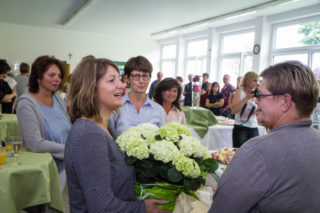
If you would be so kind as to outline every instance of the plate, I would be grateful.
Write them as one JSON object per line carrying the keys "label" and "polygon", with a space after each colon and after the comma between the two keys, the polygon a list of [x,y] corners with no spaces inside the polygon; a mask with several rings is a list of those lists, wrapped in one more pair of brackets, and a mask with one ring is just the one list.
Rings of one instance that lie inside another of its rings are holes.
{"label": "plate", "polygon": [[211,153],[212,157],[213,158],[219,162],[220,163],[228,165],[231,162],[232,158],[237,150],[239,149],[237,148],[223,148],[215,152]]}

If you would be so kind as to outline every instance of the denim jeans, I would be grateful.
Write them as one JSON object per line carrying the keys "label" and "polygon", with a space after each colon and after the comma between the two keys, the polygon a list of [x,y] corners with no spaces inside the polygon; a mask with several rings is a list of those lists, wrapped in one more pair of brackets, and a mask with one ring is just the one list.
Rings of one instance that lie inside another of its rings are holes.
{"label": "denim jeans", "polygon": [[233,147],[239,148],[240,147],[248,140],[251,138],[256,137],[254,136],[259,136],[259,132],[257,127],[255,128],[251,128],[243,126],[238,125],[234,125],[232,136],[233,140]]}

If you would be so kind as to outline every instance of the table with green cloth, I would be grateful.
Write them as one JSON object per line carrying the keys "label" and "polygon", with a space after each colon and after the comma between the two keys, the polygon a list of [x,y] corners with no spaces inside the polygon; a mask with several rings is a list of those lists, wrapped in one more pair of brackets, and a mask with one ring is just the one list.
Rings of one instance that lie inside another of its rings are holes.
{"label": "table with green cloth", "polygon": [[8,136],[20,136],[18,124],[17,117],[15,114],[2,114],[1,118],[0,119],[0,142],[6,140],[4,139]]}
{"label": "table with green cloth", "polygon": [[15,213],[27,207],[36,206],[42,204],[46,204],[51,208],[63,213],[63,205],[59,182],[59,178],[57,168],[52,156],[48,153],[35,153],[27,151],[23,149],[17,158],[17,162],[21,164],[17,166],[11,166],[14,161],[14,157],[6,157],[4,165],[0,165],[0,212],[9,213]]}
{"label": "table with green cloth", "polygon": [[205,108],[199,107],[183,107],[182,110],[184,113],[186,118],[187,126],[195,130],[199,136],[199,137],[203,138],[205,136],[208,131],[209,127],[210,126],[218,124],[218,121],[214,115],[211,111]]}

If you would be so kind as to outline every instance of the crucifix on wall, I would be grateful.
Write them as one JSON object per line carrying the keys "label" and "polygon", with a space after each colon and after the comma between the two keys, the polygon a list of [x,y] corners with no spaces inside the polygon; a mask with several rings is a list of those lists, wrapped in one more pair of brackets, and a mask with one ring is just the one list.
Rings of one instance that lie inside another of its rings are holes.
{"label": "crucifix on wall", "polygon": [[71,60],[73,55],[70,53],[68,55],[70,60]]}

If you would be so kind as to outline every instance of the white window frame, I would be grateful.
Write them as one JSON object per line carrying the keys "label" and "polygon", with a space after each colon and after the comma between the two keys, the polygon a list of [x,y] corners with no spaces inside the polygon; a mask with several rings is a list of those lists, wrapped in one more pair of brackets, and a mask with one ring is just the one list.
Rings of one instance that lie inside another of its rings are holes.
{"label": "white window frame", "polygon": [[[185,70],[183,74],[184,75],[183,77],[184,79],[188,79],[188,76],[186,68],[187,66],[187,62],[190,60],[194,60],[199,61],[197,60],[202,60],[206,59],[206,70],[201,69],[202,71],[203,72],[199,74],[201,75],[204,73],[209,73],[208,70],[210,69],[210,65],[208,62],[210,59],[209,51],[211,42],[208,35],[203,35],[195,38],[191,38],[186,40],[185,43],[185,51],[184,64]],[[189,43],[197,41],[201,41],[202,40],[207,40],[207,44],[206,55],[200,56],[187,56],[188,46]]]}
{"label": "white window frame", "polygon": [[[175,76],[177,75],[178,65],[177,61],[178,57],[178,42],[176,41],[172,41],[170,42],[162,43],[160,46],[160,70],[163,74],[164,73],[162,65],[163,62],[174,62],[175,66],[174,74]],[[172,45],[176,45],[176,53],[175,58],[169,58],[163,59],[162,55],[163,51],[163,49],[165,46],[169,46]]]}
{"label": "white window frame", "polygon": [[[220,33],[220,37],[219,41],[220,45],[219,54],[219,78],[218,82],[220,82],[220,85],[223,85],[222,78],[223,80],[222,71],[222,63],[223,59],[232,58],[240,58],[239,76],[243,76],[245,73],[244,69],[244,65],[245,59],[244,61],[245,56],[252,56],[253,58],[253,54],[252,50],[244,52],[226,53],[225,55],[223,52],[223,41],[226,36],[228,36],[246,33],[253,32],[255,35],[254,37],[257,37],[256,36],[255,28],[253,27],[248,28],[243,30],[239,30],[225,33]],[[254,45],[255,38],[254,38],[253,45]]]}
{"label": "white window frame", "polygon": [[312,67],[312,57],[313,53],[320,52],[320,44],[316,45],[311,45],[299,47],[281,48],[275,48],[276,38],[276,31],[278,27],[282,27],[286,26],[291,25],[308,22],[313,21],[320,20],[320,15],[315,15],[317,16],[313,16],[304,18],[296,19],[289,21],[282,22],[276,23],[272,25],[272,34],[271,49],[270,59],[269,60],[270,64],[274,64],[274,57],[276,56],[289,55],[298,54],[302,54],[304,53],[308,55],[308,66]]}

